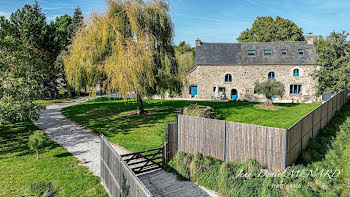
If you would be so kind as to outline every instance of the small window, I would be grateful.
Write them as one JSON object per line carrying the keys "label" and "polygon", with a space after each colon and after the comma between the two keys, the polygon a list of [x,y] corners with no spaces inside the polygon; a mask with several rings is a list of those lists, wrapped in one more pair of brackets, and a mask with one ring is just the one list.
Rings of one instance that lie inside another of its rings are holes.
{"label": "small window", "polygon": [[293,76],[299,76],[299,69],[294,69],[293,72]]}
{"label": "small window", "polygon": [[225,87],[219,87],[219,91],[217,92],[225,92]]}
{"label": "small window", "polygon": [[303,55],[304,53],[304,49],[298,49],[298,53],[299,55]]}
{"label": "small window", "polygon": [[301,94],[302,86],[303,85],[290,85],[290,94],[293,95],[297,95]]}
{"label": "small window", "polygon": [[281,52],[282,55],[287,55],[287,49],[282,49]]}
{"label": "small window", "polygon": [[256,55],[255,50],[248,50],[248,56],[255,56]]}
{"label": "small window", "polygon": [[226,74],[225,77],[225,82],[232,82],[232,75],[230,74]]}
{"label": "small window", "polygon": [[248,89],[246,89],[246,94],[249,94],[250,92],[250,90]]}
{"label": "small window", "polygon": [[269,72],[268,75],[268,80],[275,80],[275,73],[273,72]]}
{"label": "small window", "polygon": [[213,92],[215,92],[216,88],[217,87],[213,87]]}
{"label": "small window", "polygon": [[272,50],[264,50],[264,54],[265,56],[272,55]]}

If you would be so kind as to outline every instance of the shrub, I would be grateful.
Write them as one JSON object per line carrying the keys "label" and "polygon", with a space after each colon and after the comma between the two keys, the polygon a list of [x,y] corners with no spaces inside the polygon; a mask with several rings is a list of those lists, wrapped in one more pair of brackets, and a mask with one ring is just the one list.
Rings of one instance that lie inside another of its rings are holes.
{"label": "shrub", "polygon": [[215,113],[213,108],[208,106],[204,106],[196,104],[191,104],[190,106],[184,107],[183,112],[184,115],[191,116],[201,117],[208,118],[218,118],[218,117]]}
{"label": "shrub", "polygon": [[40,159],[39,158],[39,149],[43,147],[45,144],[47,138],[43,131],[35,131],[29,138],[28,145],[31,150],[36,151],[36,160]]}
{"label": "shrub", "polygon": [[23,197],[52,197],[57,196],[59,191],[56,189],[55,188],[53,183],[51,182],[49,183],[39,182],[37,183],[32,183],[30,186],[30,187],[31,194],[28,195],[28,194],[23,195]]}
{"label": "shrub", "polygon": [[284,87],[283,83],[273,80],[266,80],[268,81],[260,82],[255,82],[255,86],[254,91],[255,89],[256,93],[265,95],[265,96],[267,100],[266,104],[268,105],[272,105],[272,97],[275,96],[282,97],[285,91],[285,87]]}

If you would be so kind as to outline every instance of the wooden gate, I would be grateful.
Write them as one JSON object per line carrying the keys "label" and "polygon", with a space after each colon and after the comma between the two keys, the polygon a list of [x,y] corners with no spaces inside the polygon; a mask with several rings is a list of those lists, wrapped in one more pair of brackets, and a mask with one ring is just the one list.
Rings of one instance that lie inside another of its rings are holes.
{"label": "wooden gate", "polygon": [[121,155],[122,158],[129,167],[135,174],[139,174],[150,171],[162,168],[164,164],[165,160],[165,150],[164,150],[166,146],[163,146],[163,147],[146,150],[127,154]]}

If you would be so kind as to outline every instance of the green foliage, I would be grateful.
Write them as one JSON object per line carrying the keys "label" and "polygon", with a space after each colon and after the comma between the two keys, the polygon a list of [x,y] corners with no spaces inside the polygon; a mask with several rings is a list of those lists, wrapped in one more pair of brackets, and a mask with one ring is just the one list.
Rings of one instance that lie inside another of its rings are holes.
{"label": "green foliage", "polygon": [[[45,188],[41,183],[46,183],[45,185],[49,185],[48,183],[54,183],[54,190],[59,192],[57,196],[103,196],[107,197],[108,195],[100,182],[100,178],[92,174],[87,167],[79,165],[79,161],[74,157],[64,148],[49,139],[47,141],[46,146],[41,149],[41,159],[33,163],[33,152],[28,147],[27,143],[29,138],[38,129],[30,120],[23,122],[19,122],[0,126],[0,178],[0,196],[21,196],[27,193],[29,197],[36,193],[32,192],[30,187]],[[44,189],[42,191],[48,190]]]}
{"label": "green foliage", "polygon": [[47,140],[47,138],[43,131],[35,131],[33,135],[30,136],[28,141],[28,145],[31,150],[36,151],[37,157],[37,161],[39,158],[39,153],[38,151],[39,149],[44,147]]}
{"label": "green foliage", "polygon": [[277,16],[275,19],[269,16],[264,17],[258,17],[253,23],[251,29],[247,29],[241,33],[241,35],[236,39],[240,42],[268,42],[289,41],[303,41],[305,40],[302,29],[298,27],[295,23],[287,19],[281,18],[283,17]]}
{"label": "green foliage", "polygon": [[318,80],[318,94],[330,92],[338,92],[349,88],[350,84],[350,80],[349,76],[350,72],[350,43],[346,40],[349,33],[343,32],[339,33],[333,32],[324,40],[319,40],[315,42],[316,48],[317,53],[319,57],[314,63],[321,68],[315,71],[315,76]]}
{"label": "green foliage", "polygon": [[31,150],[36,150],[43,147],[44,146],[47,139],[47,138],[43,131],[41,131],[37,130],[39,131],[35,131],[33,135],[30,136],[28,142],[28,146],[29,146]]}
{"label": "green foliage", "polygon": [[181,78],[185,78],[186,74],[195,66],[195,48],[191,46],[184,41],[179,44],[179,45],[174,47],[175,49],[175,56],[178,63],[178,72],[180,76],[181,74]]}
{"label": "green foliage", "polygon": [[188,106],[184,107],[183,112],[184,115],[191,116],[201,117],[208,118],[216,119],[219,118],[215,113],[213,108],[212,107],[199,105],[197,103],[195,104],[191,104]]}
{"label": "green foliage", "polygon": [[53,197],[58,195],[59,192],[56,188],[55,190],[54,184],[53,182],[47,183],[41,182],[37,182],[39,183],[35,183],[31,184],[30,189],[32,193],[31,195],[26,195],[24,196],[43,197]]}
{"label": "green foliage", "polygon": [[73,39],[77,31],[82,27],[84,23],[83,23],[84,18],[82,14],[82,12],[79,6],[75,8],[72,19],[72,22],[69,28],[69,34],[68,38],[71,39]]}
{"label": "green foliage", "polygon": [[254,90],[256,93],[265,95],[268,104],[272,104],[272,98],[273,96],[277,96],[282,97],[285,91],[285,87],[284,87],[283,83],[273,80],[266,80],[268,81],[260,82],[255,82],[255,86]]}

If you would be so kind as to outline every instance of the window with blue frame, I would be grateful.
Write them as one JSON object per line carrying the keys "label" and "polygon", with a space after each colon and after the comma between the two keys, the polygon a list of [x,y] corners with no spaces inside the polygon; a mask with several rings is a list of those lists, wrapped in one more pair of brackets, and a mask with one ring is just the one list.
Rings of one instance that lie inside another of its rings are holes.
{"label": "window with blue frame", "polygon": [[225,92],[225,87],[219,87],[218,92]]}
{"label": "window with blue frame", "polygon": [[255,50],[248,50],[248,56],[255,56],[256,54]]}
{"label": "window with blue frame", "polygon": [[301,94],[302,86],[303,85],[290,85],[290,94],[293,95],[297,95]]}
{"label": "window with blue frame", "polygon": [[293,72],[293,76],[299,76],[299,69],[294,69]]}
{"label": "window with blue frame", "polygon": [[264,55],[267,56],[272,55],[272,50],[264,50]]}
{"label": "window with blue frame", "polygon": [[275,80],[275,73],[273,72],[269,72],[268,75],[268,80]]}
{"label": "window with blue frame", "polygon": [[299,55],[303,55],[304,53],[304,49],[298,49],[298,53]]}
{"label": "window with blue frame", "polygon": [[230,74],[226,74],[225,77],[225,82],[232,82],[232,75]]}
{"label": "window with blue frame", "polygon": [[281,52],[282,55],[287,55],[287,49],[282,49]]}

